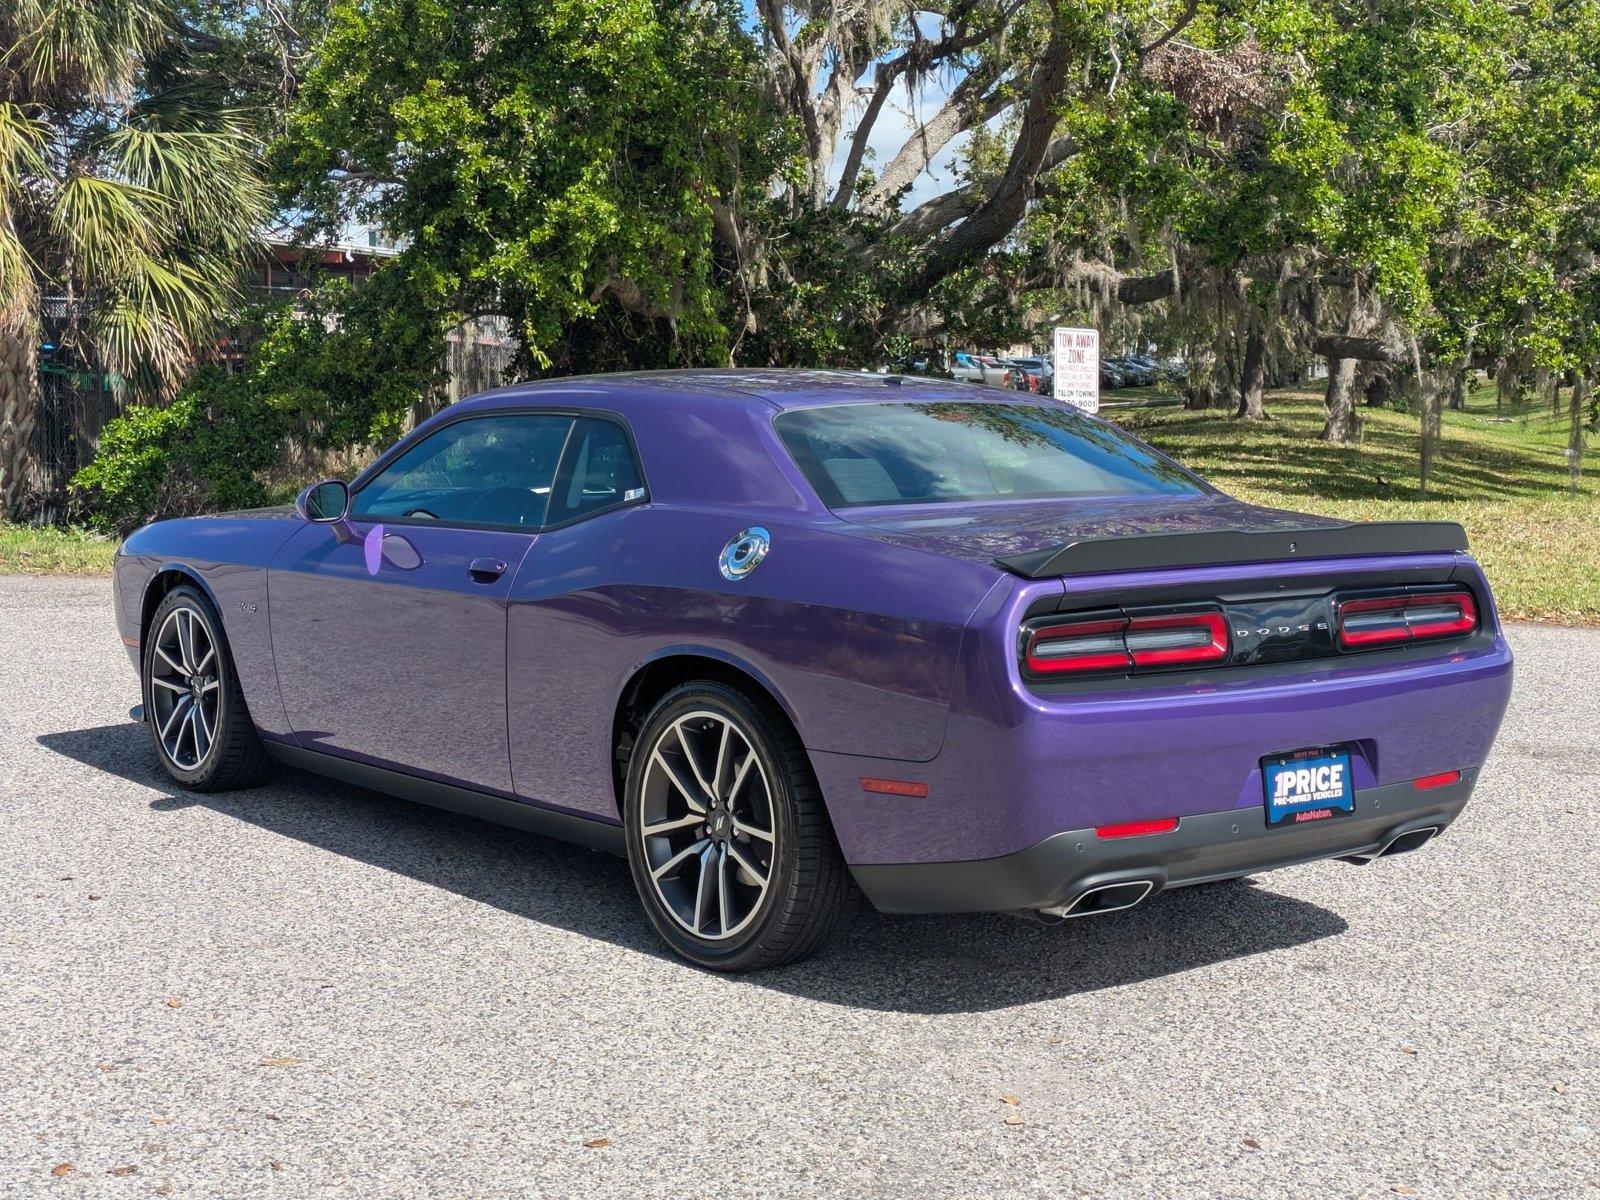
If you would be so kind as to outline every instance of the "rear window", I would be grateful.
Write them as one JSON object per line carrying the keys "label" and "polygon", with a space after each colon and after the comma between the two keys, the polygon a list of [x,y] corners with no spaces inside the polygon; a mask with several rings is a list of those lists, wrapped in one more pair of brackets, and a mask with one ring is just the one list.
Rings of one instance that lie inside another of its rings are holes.
{"label": "rear window", "polygon": [[795,410],[778,415],[775,423],[781,439],[824,503],[834,507],[1089,496],[1201,493],[1209,489],[1186,470],[1102,422],[1093,421],[1065,405],[1026,405],[956,402],[847,405]]}

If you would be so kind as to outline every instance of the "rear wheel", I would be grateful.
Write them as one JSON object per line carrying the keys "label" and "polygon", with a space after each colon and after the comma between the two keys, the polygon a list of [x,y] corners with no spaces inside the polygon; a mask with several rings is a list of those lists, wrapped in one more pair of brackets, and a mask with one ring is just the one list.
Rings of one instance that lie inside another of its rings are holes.
{"label": "rear wheel", "polygon": [[748,971],[796,960],[812,953],[828,936],[846,907],[852,886],[802,745],[781,712],[766,697],[755,697],[722,683],[706,681],[679,686],[660,701],[644,724],[630,764],[623,808],[630,867],[644,908],[659,934],[678,954],[700,965],[727,971]]}
{"label": "rear wheel", "polygon": [[146,722],[159,760],[170,778],[189,790],[207,792],[243,787],[262,781],[271,766],[244,703],[221,622],[207,598],[194,587],[181,586],[166,594],[151,621],[144,646],[143,697]]}

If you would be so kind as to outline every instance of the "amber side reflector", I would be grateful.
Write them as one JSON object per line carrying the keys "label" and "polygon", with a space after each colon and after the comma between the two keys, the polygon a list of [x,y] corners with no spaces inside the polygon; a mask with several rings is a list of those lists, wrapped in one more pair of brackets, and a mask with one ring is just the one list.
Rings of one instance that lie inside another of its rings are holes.
{"label": "amber side reflector", "polygon": [[1180,819],[1176,817],[1169,817],[1119,823],[1096,827],[1096,836],[1101,839],[1109,839],[1158,834],[1177,829]]}
{"label": "amber side reflector", "polygon": [[1413,780],[1414,789],[1421,791],[1434,789],[1456,783],[1462,778],[1462,772],[1456,770],[1425,776]]}
{"label": "amber side reflector", "polygon": [[861,778],[862,790],[866,792],[902,796],[914,798],[925,798],[929,793],[928,784],[907,781],[877,778]]}

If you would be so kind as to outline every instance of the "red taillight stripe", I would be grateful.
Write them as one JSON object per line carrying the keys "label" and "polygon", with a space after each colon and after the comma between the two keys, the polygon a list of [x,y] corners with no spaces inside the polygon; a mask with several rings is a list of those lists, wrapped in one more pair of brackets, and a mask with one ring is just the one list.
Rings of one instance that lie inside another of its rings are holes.
{"label": "red taillight stripe", "polygon": [[[1191,664],[1217,661],[1227,657],[1229,644],[1228,625],[1220,612],[1208,611],[1167,616],[1139,617],[1130,621],[1125,637],[1129,652],[1136,666]],[[1141,641],[1154,642],[1185,633],[1189,634],[1187,644],[1165,645],[1140,645]]]}
{"label": "red taillight stripe", "polygon": [[[1346,648],[1381,645],[1471,632],[1478,624],[1477,604],[1469,592],[1425,593],[1348,600],[1338,605],[1338,640]],[[1349,619],[1353,616],[1365,619],[1361,627],[1351,628]]]}
{"label": "red taillight stripe", "polygon": [[1131,661],[1121,637],[1129,622],[1125,617],[1074,622],[1035,630],[1028,635],[1025,656],[1030,671],[1043,674],[1128,668]]}
{"label": "red taillight stripe", "polygon": [[861,778],[861,789],[867,792],[917,798],[926,798],[930,792],[926,783],[878,778]]}
{"label": "red taillight stripe", "polygon": [[1424,776],[1413,780],[1413,786],[1417,791],[1429,790],[1450,785],[1459,781],[1462,777],[1461,771],[1456,770]]}
{"label": "red taillight stripe", "polygon": [[1126,822],[1096,827],[1096,836],[1101,839],[1110,839],[1149,835],[1168,832],[1177,828],[1179,823],[1179,817],[1168,817]]}
{"label": "red taillight stripe", "polygon": [[1145,616],[1096,617],[1032,628],[1027,634],[1023,657],[1030,672],[1042,675],[1090,671],[1127,670],[1137,667],[1193,665],[1226,660],[1230,651],[1229,630],[1224,614],[1215,610]]}

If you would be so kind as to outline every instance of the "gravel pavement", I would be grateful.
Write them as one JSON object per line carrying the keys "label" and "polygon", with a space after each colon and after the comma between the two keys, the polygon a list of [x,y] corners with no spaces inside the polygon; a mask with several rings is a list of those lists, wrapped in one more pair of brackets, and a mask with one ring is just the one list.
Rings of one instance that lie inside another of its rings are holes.
{"label": "gravel pavement", "polygon": [[137,699],[103,580],[0,580],[0,1196],[395,1197],[676,1196],[1511,1197],[1600,1195],[1600,848],[1600,631],[1517,627],[1518,689],[1497,749],[1463,818],[1432,848],[1363,869],[1324,863],[1165,897],[1129,913],[1047,929],[1008,917],[886,918],[866,910],[813,961],[753,978],[720,978],[669,959],[646,928],[621,861],[291,772],[251,792],[198,798],[168,786],[128,708]]}

